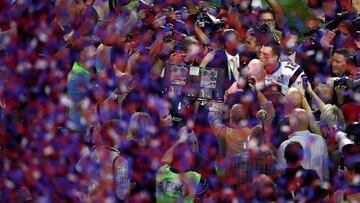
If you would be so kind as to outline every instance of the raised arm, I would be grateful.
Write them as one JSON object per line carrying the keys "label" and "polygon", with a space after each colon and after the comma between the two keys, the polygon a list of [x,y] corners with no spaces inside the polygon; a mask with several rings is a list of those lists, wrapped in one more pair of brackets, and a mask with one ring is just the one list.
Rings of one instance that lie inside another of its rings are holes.
{"label": "raised arm", "polygon": [[314,100],[316,105],[319,109],[321,111],[323,110],[325,105],[326,105],[322,100],[314,91],[312,88],[310,83],[308,81],[307,90],[307,91]]}
{"label": "raised arm", "polygon": [[266,0],[266,1],[274,12],[277,24],[280,29],[283,29],[284,25],[284,21],[285,13],[283,6],[276,0]]}
{"label": "raised arm", "polygon": [[320,128],[319,126],[316,122],[316,120],[314,116],[311,108],[305,96],[305,92],[303,88],[301,86],[299,89],[301,93],[302,97],[302,108],[308,112],[310,119],[310,123],[309,127],[310,131],[314,133],[318,134],[322,133],[320,132]]}
{"label": "raised arm", "polygon": [[250,78],[253,83],[254,84],[250,83],[250,85],[251,87],[255,93],[261,109],[266,110],[267,116],[266,120],[265,118],[265,123],[267,124],[271,124],[275,116],[275,111],[273,106],[271,102],[270,103],[266,97],[265,97],[261,91],[257,89],[255,84],[256,82],[256,78],[253,76],[250,77]]}
{"label": "raised arm", "polygon": [[227,127],[223,124],[222,120],[222,116],[224,105],[223,103],[216,103],[214,102],[209,109],[208,119],[211,126],[215,133],[214,133],[216,137],[220,136],[225,134]]}

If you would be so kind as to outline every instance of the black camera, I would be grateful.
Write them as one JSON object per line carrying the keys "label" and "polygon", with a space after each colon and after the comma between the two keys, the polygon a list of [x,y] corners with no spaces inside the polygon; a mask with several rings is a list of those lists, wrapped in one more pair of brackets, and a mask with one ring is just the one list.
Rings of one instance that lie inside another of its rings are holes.
{"label": "black camera", "polygon": [[266,34],[271,32],[271,30],[269,26],[265,23],[261,24],[255,27],[255,30],[262,34]]}
{"label": "black camera", "polygon": [[345,131],[347,134],[348,138],[358,144],[360,144],[360,123],[358,122],[354,122],[347,126],[346,130]]}
{"label": "black camera", "polygon": [[360,31],[360,18],[358,15],[358,17],[353,20],[352,21],[353,26],[354,25],[357,31]]}
{"label": "black camera", "polygon": [[338,86],[346,86],[347,88],[347,83],[349,82],[347,82],[349,78],[347,77],[343,77],[336,79],[334,82],[334,88]]}
{"label": "black camera", "polygon": [[[224,28],[225,26],[225,22],[223,19],[213,18],[215,17],[210,17],[207,11],[208,10],[202,9],[197,14],[196,19],[196,23],[198,27],[202,28],[204,32],[208,34],[214,32],[218,31]],[[211,8],[209,9],[213,9],[215,8]]]}
{"label": "black camera", "polygon": [[360,93],[360,80],[354,80],[350,78],[346,77],[341,77],[343,78],[339,78],[334,81],[334,91],[335,97],[333,98],[336,98],[335,88],[339,86],[344,86],[346,87],[343,93],[344,97],[344,103],[348,103],[353,101],[351,98],[352,95],[356,92]]}

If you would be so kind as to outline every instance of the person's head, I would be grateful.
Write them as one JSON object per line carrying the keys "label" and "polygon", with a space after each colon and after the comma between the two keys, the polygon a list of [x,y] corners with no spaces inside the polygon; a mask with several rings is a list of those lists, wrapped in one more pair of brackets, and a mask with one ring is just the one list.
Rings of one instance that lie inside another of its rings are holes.
{"label": "person's head", "polygon": [[338,32],[339,30],[339,35],[340,39],[338,40],[344,40],[340,42],[346,42],[346,40],[354,40],[354,38],[356,34],[356,29],[353,25],[353,23],[349,20],[345,20],[341,22],[340,22],[338,26],[337,25]]}
{"label": "person's head", "polygon": [[304,151],[302,145],[298,142],[290,142],[286,147],[284,153],[284,157],[288,166],[290,166],[299,165],[300,163],[303,159]]}
{"label": "person's head", "polygon": [[261,174],[261,175],[255,178],[254,179],[252,183],[252,187],[255,191],[255,199],[259,202],[272,202],[276,200],[277,193],[276,192],[276,186],[272,179],[268,176],[264,174]]}
{"label": "person's head", "polygon": [[201,48],[198,40],[193,37],[186,37],[184,40],[184,50],[186,54],[190,57],[197,56],[200,51]]}
{"label": "person's head", "polygon": [[259,125],[257,125],[252,128],[249,134],[247,142],[247,146],[250,148],[256,148],[260,147],[263,142],[264,137],[262,127]]}
{"label": "person's head", "polygon": [[237,50],[239,43],[238,36],[237,32],[233,29],[227,29],[223,31],[222,36],[222,40],[226,51],[230,53],[235,53]]}
{"label": "person's head", "polygon": [[352,122],[354,123],[350,123],[347,127],[345,132],[347,133],[347,137],[355,143],[360,145],[360,122]]}
{"label": "person's head", "polygon": [[95,65],[96,59],[96,54],[97,44],[93,43],[95,42],[91,40],[84,40],[87,41],[82,43],[78,45],[75,46],[79,46],[74,49],[79,50],[78,54],[79,53],[77,61],[82,63],[82,65],[84,65],[88,67],[91,67]]}
{"label": "person's head", "polygon": [[276,64],[280,55],[280,50],[279,45],[275,42],[268,42],[270,43],[263,44],[260,49],[259,56],[259,58],[264,65],[266,70],[267,65],[268,66],[270,66]]}
{"label": "person's head", "polygon": [[256,29],[252,28],[251,28],[247,31],[245,40],[246,48],[249,51],[257,54],[259,51],[261,46],[259,44],[257,38],[258,33],[256,33]]}
{"label": "person's head", "polygon": [[297,28],[293,27],[288,28],[290,29],[284,30],[284,37],[281,41],[281,46],[283,50],[285,53],[290,55],[293,54],[298,46],[300,38],[300,33]]}
{"label": "person's head", "polygon": [[275,15],[274,14],[272,10],[268,9],[264,10],[262,10],[259,15],[259,20],[261,24],[265,24],[265,23],[273,30],[275,29],[276,25]]}
{"label": "person's head", "polygon": [[248,117],[249,117],[249,113],[248,111],[243,105],[239,104],[234,104],[230,110],[230,124],[236,126],[242,126],[245,121],[247,121]]}
{"label": "person's head", "polygon": [[152,122],[150,115],[146,113],[142,112],[136,112],[131,116],[128,128],[128,139],[130,140],[134,140],[142,143],[139,144],[145,144],[147,138],[151,135],[152,129]]}
{"label": "person's head", "polygon": [[294,87],[290,88],[289,88],[285,95],[284,103],[285,109],[285,114],[287,114],[291,112],[296,108],[301,108],[302,102],[302,95],[300,91],[296,88],[292,88]]}
{"label": "person's head", "polygon": [[314,30],[319,28],[321,24],[321,20],[319,18],[315,17],[313,17],[309,18],[306,22],[306,26],[308,30]]}
{"label": "person's head", "polygon": [[335,76],[339,76],[347,72],[349,65],[351,65],[352,55],[350,51],[346,49],[342,48],[336,50],[335,51],[332,57],[332,63],[331,61],[332,68],[332,72]]}
{"label": "person's head", "polygon": [[304,109],[296,108],[291,114],[289,118],[290,127],[294,132],[307,130],[309,126],[310,122],[310,117],[308,113]]}
{"label": "person's head", "polygon": [[353,185],[359,186],[360,184],[360,145],[356,144],[351,144],[345,146],[342,151],[343,156],[344,160],[344,171],[345,179],[349,184],[355,186]]}
{"label": "person's head", "polygon": [[256,82],[259,83],[260,81],[260,83],[265,81],[266,73],[263,63],[258,59],[254,59],[250,61],[247,66],[248,68],[247,75],[250,76],[254,76],[256,78]]}
{"label": "person's head", "polygon": [[172,167],[176,169],[179,173],[185,173],[193,169],[194,168],[196,156],[194,152],[190,143],[186,142],[185,143],[181,143],[176,146],[173,152],[173,156]]}
{"label": "person's head", "polygon": [[[167,128],[171,127],[174,123],[173,124],[173,119],[170,111],[171,109],[171,103],[166,99],[161,98],[152,96],[148,97],[148,102],[147,107],[155,123],[158,122],[160,128]],[[169,91],[174,91],[174,89],[170,88]]]}
{"label": "person's head", "polygon": [[341,129],[345,129],[346,127],[346,122],[342,112],[336,105],[328,104],[323,108],[323,109],[320,116],[320,124],[321,130],[323,134],[328,135],[332,133],[336,133],[335,128],[336,129],[339,128]]}

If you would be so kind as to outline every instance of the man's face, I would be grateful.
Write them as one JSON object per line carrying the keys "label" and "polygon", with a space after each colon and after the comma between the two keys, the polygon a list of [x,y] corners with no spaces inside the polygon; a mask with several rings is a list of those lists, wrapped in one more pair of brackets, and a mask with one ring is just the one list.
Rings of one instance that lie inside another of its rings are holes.
{"label": "man's face", "polygon": [[263,46],[262,46],[259,53],[259,58],[260,60],[264,65],[265,66],[269,65],[274,64],[276,63],[277,59],[278,56],[273,53],[272,48],[273,47]]}
{"label": "man's face", "polygon": [[282,46],[283,46],[283,50],[288,54],[290,55],[294,53],[298,45],[299,39],[300,38],[296,35],[290,34],[288,35],[284,38]]}
{"label": "man's face", "polygon": [[332,58],[332,71],[334,75],[338,76],[346,72],[347,66],[346,59],[343,55],[335,53]]}
{"label": "man's face", "polygon": [[236,50],[239,44],[238,38],[237,37],[235,33],[231,33],[226,36],[226,41],[225,45],[227,49]]}
{"label": "man's face", "polygon": [[191,44],[188,46],[186,51],[189,56],[197,56],[200,51],[200,46],[198,44],[194,43],[195,44]]}
{"label": "man's face", "polygon": [[276,25],[275,19],[272,13],[268,12],[264,12],[266,13],[262,13],[259,18],[259,19],[262,23],[266,23],[273,31],[275,29]]}
{"label": "man's face", "polygon": [[252,35],[248,33],[247,32],[245,41],[246,43],[246,48],[252,52],[258,53],[259,50],[257,49],[259,48],[257,44],[256,37],[252,36]]}
{"label": "man's face", "polygon": [[320,21],[316,19],[311,19],[306,22],[306,26],[308,30],[317,29],[320,25]]}

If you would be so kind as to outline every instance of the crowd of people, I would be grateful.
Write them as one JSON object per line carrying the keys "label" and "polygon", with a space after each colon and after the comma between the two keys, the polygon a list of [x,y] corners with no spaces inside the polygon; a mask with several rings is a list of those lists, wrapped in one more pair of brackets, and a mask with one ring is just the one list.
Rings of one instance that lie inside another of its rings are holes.
{"label": "crowd of people", "polygon": [[360,202],[360,0],[297,1],[291,0],[211,0],[207,1],[159,0],[1,0],[0,8],[0,202]]}

